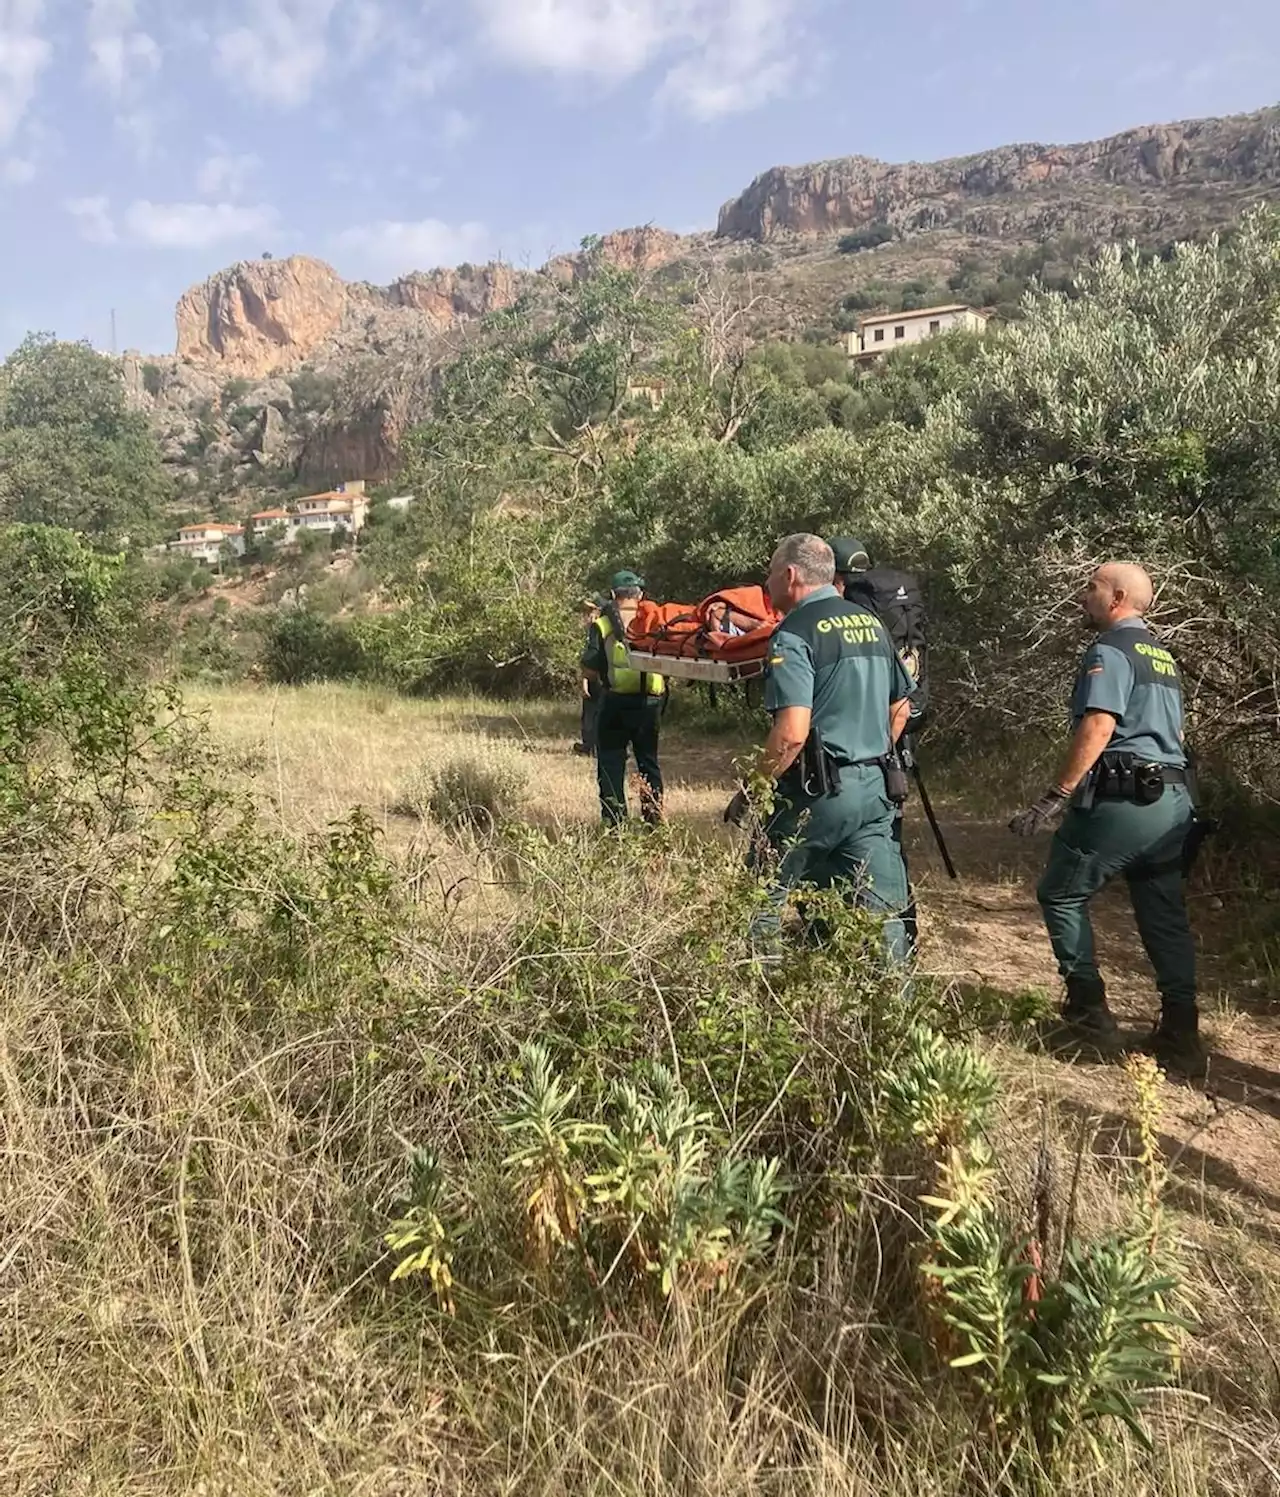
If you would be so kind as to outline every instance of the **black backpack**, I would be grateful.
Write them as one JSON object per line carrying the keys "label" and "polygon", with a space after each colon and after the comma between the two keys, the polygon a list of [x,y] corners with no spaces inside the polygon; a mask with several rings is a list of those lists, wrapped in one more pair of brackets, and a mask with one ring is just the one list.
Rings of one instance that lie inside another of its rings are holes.
{"label": "black backpack", "polygon": [[900,659],[917,684],[907,731],[914,732],[922,728],[928,705],[927,619],[923,596],[918,578],[913,574],[886,567],[875,567],[852,575],[846,587],[845,598],[875,612],[885,625]]}

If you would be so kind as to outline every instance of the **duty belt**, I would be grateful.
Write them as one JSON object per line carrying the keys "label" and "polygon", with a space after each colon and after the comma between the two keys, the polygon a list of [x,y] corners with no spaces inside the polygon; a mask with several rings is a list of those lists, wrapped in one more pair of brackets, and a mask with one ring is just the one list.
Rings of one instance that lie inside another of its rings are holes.
{"label": "duty belt", "polygon": [[1160,799],[1166,785],[1191,786],[1192,778],[1187,769],[1138,759],[1127,751],[1103,755],[1083,781],[1073,802],[1081,810],[1090,810],[1097,800],[1124,800],[1140,805],[1153,804]]}

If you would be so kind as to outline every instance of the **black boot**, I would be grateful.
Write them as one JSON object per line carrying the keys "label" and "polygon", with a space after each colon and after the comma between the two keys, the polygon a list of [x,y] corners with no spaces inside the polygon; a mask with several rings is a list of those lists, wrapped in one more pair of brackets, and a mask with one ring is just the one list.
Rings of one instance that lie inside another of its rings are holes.
{"label": "black boot", "polygon": [[1051,1036],[1058,1044],[1093,1050],[1101,1054],[1116,1053],[1120,1047],[1120,1036],[1115,1020],[1107,1005],[1105,987],[1101,980],[1067,977],[1066,982],[1066,997],[1061,1009],[1059,1021]]}
{"label": "black boot", "polygon": [[1189,1078],[1201,1078],[1207,1070],[1208,1057],[1199,1035],[1197,1010],[1193,1008],[1164,1009],[1158,1022],[1149,1039],[1142,1045],[1142,1049],[1153,1056],[1162,1069],[1171,1075]]}

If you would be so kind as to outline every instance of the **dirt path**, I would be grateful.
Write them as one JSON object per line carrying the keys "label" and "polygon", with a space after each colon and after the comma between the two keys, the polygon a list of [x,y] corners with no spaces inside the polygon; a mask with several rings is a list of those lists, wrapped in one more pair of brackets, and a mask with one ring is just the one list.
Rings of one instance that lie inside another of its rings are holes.
{"label": "dirt path", "polygon": [[[1165,1151],[1178,1161],[1181,1203],[1220,1220],[1234,1198],[1242,1209],[1238,1224],[1273,1242],[1280,1242],[1280,1010],[1267,993],[1231,971],[1221,952],[1228,935],[1213,892],[1198,876],[1191,890],[1191,908],[1200,948],[1203,1025],[1212,1058],[1204,1084],[1171,1086],[1166,1121]],[[1038,988],[1056,997],[1060,985],[1033,891],[1047,848],[1047,838],[1028,843],[1010,836],[998,821],[974,817],[953,801],[939,809],[960,877],[954,884],[947,877],[919,810],[911,816],[908,844],[922,915],[922,960],[929,971],[1007,992]],[[1107,980],[1111,1004],[1126,1035],[1136,1040],[1148,1031],[1159,1005],[1122,884],[1106,890],[1093,904],[1100,965]],[[1113,1066],[1058,1060],[1046,1054],[1036,1057],[1036,1069],[1071,1108],[1105,1120],[1117,1117],[1124,1088]]]}

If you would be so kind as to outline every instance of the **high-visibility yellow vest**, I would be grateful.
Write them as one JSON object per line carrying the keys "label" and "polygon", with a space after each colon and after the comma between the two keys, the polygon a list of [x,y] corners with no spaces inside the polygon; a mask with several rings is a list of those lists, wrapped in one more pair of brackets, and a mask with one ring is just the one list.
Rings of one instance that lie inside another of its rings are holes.
{"label": "high-visibility yellow vest", "polygon": [[638,695],[645,691],[649,696],[661,696],[665,690],[665,681],[661,675],[638,671],[628,666],[625,641],[617,635],[608,612],[603,612],[596,622],[605,648],[608,671],[608,689],[616,694]]}

